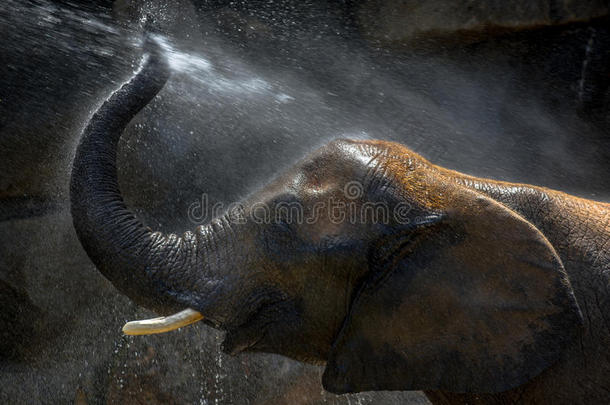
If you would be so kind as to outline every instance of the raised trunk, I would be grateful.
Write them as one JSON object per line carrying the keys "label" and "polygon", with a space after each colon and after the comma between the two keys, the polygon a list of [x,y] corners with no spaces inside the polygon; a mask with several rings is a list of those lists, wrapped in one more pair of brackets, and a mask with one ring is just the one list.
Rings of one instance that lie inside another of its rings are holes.
{"label": "raised trunk", "polygon": [[139,221],[124,203],[117,183],[116,156],[117,145],[123,130],[129,122],[163,87],[169,76],[169,68],[158,43],[147,37],[145,44],[147,56],[139,72],[108,99],[92,117],[82,135],[73,164],[71,183],[71,205],[74,227],[83,247],[97,268],[122,292],[138,303],[159,313],[169,313],[189,307],[195,308],[198,300],[193,297],[193,287],[204,276],[199,252],[206,243],[208,233],[201,229],[197,234],[187,233],[181,237],[154,232]]}

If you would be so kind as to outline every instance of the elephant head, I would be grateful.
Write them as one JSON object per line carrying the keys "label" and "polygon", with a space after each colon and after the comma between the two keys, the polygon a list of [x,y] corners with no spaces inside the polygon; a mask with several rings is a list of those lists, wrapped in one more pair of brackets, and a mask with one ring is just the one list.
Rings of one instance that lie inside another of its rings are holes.
{"label": "elephant head", "polygon": [[322,383],[327,390],[338,393],[378,390],[440,389],[462,392],[497,392],[522,384],[555,362],[580,323],[580,314],[562,263],[550,243],[533,225],[507,207],[455,180],[456,173],[436,167],[401,145],[389,142],[336,140],[312,153],[271,183],[208,224],[180,236],[155,232],[143,225],[124,204],[117,183],[115,162],[117,143],[125,126],[162,88],[170,72],[158,44],[148,40],[149,54],[140,71],[101,106],[85,129],[75,155],[71,184],[72,215],[77,235],[93,263],[121,291],[136,302],[164,315],[187,308],[202,314],[204,323],[226,331],[224,350],[233,354],[246,350],[271,352],[326,366]]}

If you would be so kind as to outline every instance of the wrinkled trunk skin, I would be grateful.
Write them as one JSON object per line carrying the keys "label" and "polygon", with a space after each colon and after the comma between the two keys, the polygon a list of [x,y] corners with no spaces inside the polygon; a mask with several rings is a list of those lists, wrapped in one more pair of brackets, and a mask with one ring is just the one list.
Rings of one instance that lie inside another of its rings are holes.
{"label": "wrinkled trunk skin", "polygon": [[122,132],[131,119],[162,89],[170,74],[167,62],[156,40],[147,37],[144,48],[149,52],[139,72],[108,99],[92,117],[84,131],[74,159],[70,189],[71,195],[71,208],[74,226],[82,245],[97,268],[123,293],[139,304],[163,314],[183,309],[189,306],[196,308],[203,304],[192,295],[197,292],[193,287],[205,273],[195,269],[202,261],[201,253],[208,243],[209,229],[201,228],[194,234],[188,232],[181,237],[154,232],[139,221],[124,203],[117,183],[116,150]]}

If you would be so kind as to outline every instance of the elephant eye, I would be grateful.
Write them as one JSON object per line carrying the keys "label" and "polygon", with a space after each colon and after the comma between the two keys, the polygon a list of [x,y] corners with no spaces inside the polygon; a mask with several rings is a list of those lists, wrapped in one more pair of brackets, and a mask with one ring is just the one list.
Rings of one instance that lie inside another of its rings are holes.
{"label": "elephant eye", "polygon": [[293,231],[293,224],[287,219],[283,217],[280,217],[275,219],[274,224],[275,231],[283,233],[292,233]]}
{"label": "elephant eye", "polygon": [[295,235],[294,226],[284,219],[279,218],[277,219],[273,219],[270,225],[264,233],[264,245],[266,248],[269,256],[278,260],[285,260],[297,251],[298,244]]}
{"label": "elephant eye", "polygon": [[276,199],[273,204],[273,216],[272,221],[279,231],[292,231],[295,225],[302,224],[304,215],[304,207],[298,198],[294,195],[282,195],[281,198]]}

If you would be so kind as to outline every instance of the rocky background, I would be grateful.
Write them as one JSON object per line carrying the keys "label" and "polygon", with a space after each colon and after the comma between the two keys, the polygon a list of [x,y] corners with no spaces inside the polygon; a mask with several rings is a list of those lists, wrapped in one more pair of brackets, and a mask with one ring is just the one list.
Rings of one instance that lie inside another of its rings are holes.
{"label": "rocky background", "polygon": [[79,245],[71,225],[67,189],[71,160],[78,136],[89,116],[110,92],[130,76],[139,62],[142,17],[151,14],[172,47],[173,77],[157,99],[136,118],[122,140],[119,161],[121,185],[127,200],[151,226],[168,232],[189,229],[210,218],[188,211],[207,197],[207,204],[235,202],[309,151],[336,136],[391,139],[402,142],[438,164],[480,176],[538,184],[605,201],[610,200],[610,27],[607,1],[386,0],[164,1],[28,1],[6,0],[0,8],[0,360],[0,402],[15,404],[75,403],[80,404],[192,404],[383,404],[428,403],[418,392],[390,392],[337,396],[323,392],[320,382],[322,369],[268,354],[223,355],[219,350],[221,334],[200,324],[166,335],[130,338],[120,336],[123,322],[152,315],[119,294],[93,267]]}

